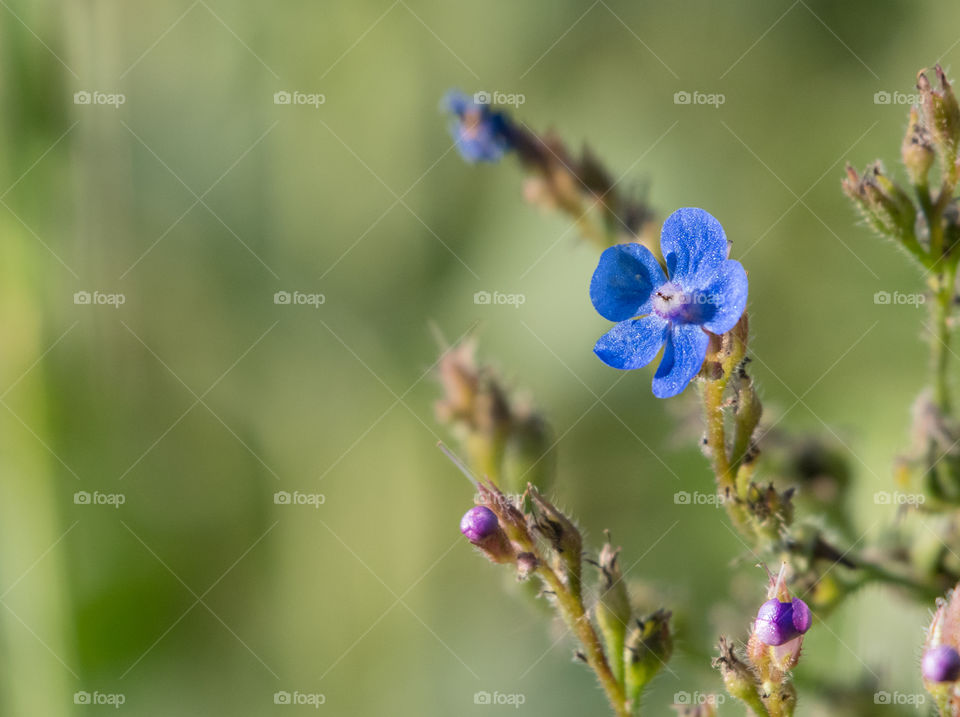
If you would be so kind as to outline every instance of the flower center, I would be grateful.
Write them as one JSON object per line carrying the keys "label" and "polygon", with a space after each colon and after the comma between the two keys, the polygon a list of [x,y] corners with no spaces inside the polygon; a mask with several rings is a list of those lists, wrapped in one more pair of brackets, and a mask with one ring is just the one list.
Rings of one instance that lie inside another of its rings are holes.
{"label": "flower center", "polygon": [[483,114],[481,110],[472,108],[465,111],[461,119],[461,128],[465,137],[469,139],[475,139],[479,136],[483,123]]}
{"label": "flower center", "polygon": [[662,318],[668,320],[676,320],[685,318],[690,299],[677,284],[667,283],[655,290],[653,298],[653,312]]}

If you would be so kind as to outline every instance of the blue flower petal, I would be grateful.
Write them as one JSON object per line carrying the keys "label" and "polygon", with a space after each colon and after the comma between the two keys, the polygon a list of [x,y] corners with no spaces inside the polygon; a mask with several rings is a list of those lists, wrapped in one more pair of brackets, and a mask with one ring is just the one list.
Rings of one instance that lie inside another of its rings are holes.
{"label": "blue flower petal", "polygon": [[594,351],[603,362],[612,367],[625,370],[637,369],[650,363],[656,356],[667,337],[668,329],[668,322],[654,315],[650,315],[641,318],[620,322],[597,341]]}
{"label": "blue flower petal", "polygon": [[459,90],[454,89],[447,92],[441,101],[441,110],[461,116],[472,103],[472,99]]}
{"label": "blue flower petal", "polygon": [[709,337],[697,324],[671,324],[667,336],[666,348],[663,357],[654,377],[652,385],[654,395],[659,398],[669,398],[682,392],[699,371],[705,359]]}
{"label": "blue flower petal", "polygon": [[748,278],[742,265],[736,260],[725,260],[714,275],[708,279],[699,292],[707,298],[714,308],[713,314],[702,324],[705,329],[719,335],[731,330],[740,318],[745,308],[748,295]]}
{"label": "blue flower petal", "polygon": [[595,309],[605,318],[612,321],[622,321],[637,316],[650,313],[652,306],[652,292],[667,281],[659,263],[647,248],[635,242],[608,247],[602,254],[590,284],[590,296]]}
{"label": "blue flower petal", "polygon": [[718,220],[704,210],[697,208],[681,208],[670,215],[663,224],[661,235],[661,249],[665,259],[671,280],[677,281],[688,288],[684,279],[715,272],[727,257],[728,247],[724,231]]}

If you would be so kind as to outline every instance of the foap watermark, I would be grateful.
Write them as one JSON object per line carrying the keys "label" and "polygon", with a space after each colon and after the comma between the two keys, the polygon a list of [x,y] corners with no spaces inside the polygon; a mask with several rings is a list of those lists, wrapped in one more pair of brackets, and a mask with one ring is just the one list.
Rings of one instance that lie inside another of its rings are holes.
{"label": "foap watermark", "polygon": [[82,691],[76,691],[73,696],[73,702],[77,705],[113,706],[116,710],[126,702],[126,698],[124,694],[120,693],[104,693],[97,691],[92,692]]}
{"label": "foap watermark", "polygon": [[73,299],[74,305],[103,305],[118,308],[127,302],[124,293],[110,293],[98,291],[82,291],[74,292]]}
{"label": "foap watermark", "polygon": [[898,491],[879,491],[874,494],[874,502],[879,505],[905,505],[916,506],[923,505],[926,499],[925,495],[921,493],[906,493]]}
{"label": "foap watermark", "polygon": [[273,703],[276,705],[285,705],[310,706],[317,709],[326,702],[326,698],[324,694],[320,693],[311,693],[296,691],[279,691],[273,694]]}
{"label": "foap watermark", "polygon": [[681,691],[674,694],[673,701],[675,705],[711,705],[718,706],[723,704],[726,700],[726,696],[722,694],[702,693],[698,691],[693,693]]}
{"label": "foap watermark", "polygon": [[274,295],[274,304],[279,305],[297,305],[310,306],[318,308],[327,301],[324,294],[318,293],[309,293],[297,291],[277,291]]}
{"label": "foap watermark", "polygon": [[473,98],[475,104],[486,105],[506,105],[515,107],[519,107],[525,103],[525,95],[520,93],[507,93],[499,91],[479,91],[474,94]]}
{"label": "foap watermark", "polygon": [[480,691],[473,694],[473,704],[479,705],[511,706],[518,709],[526,702],[526,696],[522,693],[502,693],[498,691],[491,692],[485,691]]}
{"label": "foap watermark", "polygon": [[317,493],[305,493],[298,491],[289,492],[287,491],[278,491],[274,493],[274,503],[277,505],[287,505],[310,506],[318,509],[321,505],[325,504],[325,495]]}
{"label": "foap watermark", "polygon": [[284,105],[311,106],[317,109],[326,102],[326,98],[324,94],[320,93],[307,93],[299,91],[290,91],[282,90],[274,93],[273,100],[275,105]]}
{"label": "foap watermark", "polygon": [[475,505],[513,507],[518,508],[523,505],[524,499],[524,494],[504,493],[497,492],[497,494],[489,493],[490,494],[478,493],[474,494],[474,501]]}
{"label": "foap watermark", "polygon": [[698,491],[689,492],[687,491],[679,491],[674,494],[674,503],[677,505],[706,505],[718,507],[724,504],[726,497],[715,493],[706,493]]}
{"label": "foap watermark", "polygon": [[878,90],[874,95],[873,100],[875,105],[918,105],[922,103],[922,96],[918,93],[906,93],[898,91],[891,92],[883,90]]}
{"label": "foap watermark", "polygon": [[110,93],[99,91],[90,91],[82,90],[74,93],[73,98],[74,104],[79,105],[98,105],[111,106],[117,109],[126,102],[126,96],[121,93]]}
{"label": "foap watermark", "polygon": [[925,294],[921,292],[917,293],[903,293],[898,291],[890,292],[881,290],[876,292],[873,296],[874,304],[881,305],[901,305],[912,306],[917,308],[926,303],[927,298]]}
{"label": "foap watermark", "polygon": [[874,704],[881,705],[908,705],[917,706],[925,704],[926,700],[926,695],[922,693],[908,693],[881,691],[874,693]]}
{"label": "foap watermark", "polygon": [[99,491],[87,492],[89,491],[78,491],[74,493],[73,499],[74,505],[109,506],[118,508],[127,502],[125,494],[119,493],[103,493]]}
{"label": "foap watermark", "polygon": [[697,91],[690,92],[681,90],[674,93],[673,100],[675,105],[709,105],[718,108],[725,103],[726,99],[724,94],[720,93],[708,93]]}
{"label": "foap watermark", "polygon": [[518,308],[525,303],[526,299],[525,294],[509,294],[496,291],[492,292],[486,291],[479,291],[474,293],[474,303],[477,305],[503,305],[512,306]]}

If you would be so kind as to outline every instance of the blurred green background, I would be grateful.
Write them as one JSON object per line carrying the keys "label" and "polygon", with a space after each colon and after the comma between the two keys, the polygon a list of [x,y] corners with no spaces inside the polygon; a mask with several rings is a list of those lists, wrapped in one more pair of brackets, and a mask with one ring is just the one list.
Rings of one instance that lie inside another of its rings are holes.
{"label": "blurred green background", "polygon": [[[883,158],[895,169],[907,106],[875,102],[875,92],[911,92],[918,68],[960,60],[960,9],[934,1],[630,2],[626,0],[456,3],[425,0],[263,3],[6,0],[0,3],[0,466],[0,714],[11,715],[113,714],[111,700],[129,715],[285,714],[392,715],[484,714],[513,708],[473,706],[475,691],[522,693],[528,714],[604,714],[592,677],[569,659],[571,645],[503,587],[500,572],[478,558],[456,529],[473,491],[434,446],[445,434],[432,415],[439,388],[429,370],[439,352],[431,323],[451,342],[479,322],[480,351],[533,396],[558,432],[558,500],[579,518],[594,546],[610,527],[633,577],[659,589],[681,623],[677,657],[647,696],[653,713],[664,714],[675,692],[720,690],[708,658],[719,631],[745,636],[751,616],[725,609],[736,592],[760,595],[762,578],[715,507],[674,505],[675,491],[712,491],[712,478],[692,436],[678,428],[687,402],[653,399],[647,369],[620,378],[591,355],[592,344],[609,325],[591,309],[586,289],[597,255],[570,230],[568,220],[523,205],[517,165],[467,167],[454,152],[437,102],[449,87],[524,94],[518,115],[536,129],[554,128],[575,146],[586,140],[627,187],[645,184],[661,217],[678,206],[701,206],[719,217],[750,275],[755,371],[768,411],[793,431],[835,431],[857,456],[857,525],[869,533],[889,511],[870,497],[891,485],[891,459],[907,445],[908,405],[926,381],[921,311],[873,303],[875,291],[917,292],[917,272],[860,226],[838,187],[844,164]],[[872,588],[858,595],[806,639],[798,714],[821,714],[801,686],[822,676],[844,684],[872,677],[890,691],[921,692],[915,666],[929,606],[913,606]],[[477,290],[525,294],[523,307],[474,305]],[[674,104],[679,91],[724,94],[721,107]],[[324,295],[322,306],[275,304],[277,291]],[[323,104],[274,104],[278,91],[323,94]],[[275,491],[324,496],[322,505],[276,504]],[[123,296],[123,305],[74,303],[77,291]],[[322,695],[323,705],[275,705],[275,694]]]}

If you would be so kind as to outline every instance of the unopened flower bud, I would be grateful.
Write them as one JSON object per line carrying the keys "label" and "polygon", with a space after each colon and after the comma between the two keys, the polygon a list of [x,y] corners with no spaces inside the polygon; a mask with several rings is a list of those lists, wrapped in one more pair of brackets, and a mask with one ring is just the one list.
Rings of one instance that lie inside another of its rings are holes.
{"label": "unopened flower bud", "polygon": [[500,525],[496,514],[485,506],[475,506],[465,513],[460,523],[460,531],[470,542],[481,550],[492,562],[499,563],[515,562],[516,557],[509,540]]}
{"label": "unopened flower bud", "polygon": [[956,682],[960,675],[960,655],[955,648],[948,645],[940,645],[926,651],[922,659],[922,674],[924,679],[936,683]]}
{"label": "unopened flower bud", "polygon": [[954,714],[950,707],[956,697],[954,683],[960,676],[960,658],[957,651],[960,644],[960,592],[955,588],[945,599],[937,598],[936,607],[927,635],[921,667],[924,684],[941,714]]}
{"label": "unopened flower bud", "polygon": [[769,646],[780,646],[794,639],[807,632],[812,622],[811,614],[807,605],[799,598],[794,598],[788,602],[782,602],[776,598],[770,599],[761,606],[754,624],[754,633],[760,641]]}
{"label": "unopened flower bud", "polygon": [[[720,655],[711,662],[715,668],[719,669],[727,692],[733,697],[742,701],[752,707],[759,705],[763,707],[757,690],[757,676],[750,666],[738,657],[734,650],[734,645],[725,638],[721,636],[718,648]],[[759,715],[763,712],[759,710],[755,710]]]}
{"label": "unopened flower bud", "polygon": [[749,487],[747,498],[747,507],[750,513],[756,520],[758,529],[772,539],[776,539],[782,532],[784,528],[792,523],[794,511],[792,500],[795,491],[793,487],[788,488],[781,492],[776,489],[772,483],[764,487],[751,483]]}
{"label": "unopened flower bud", "polygon": [[934,69],[939,85],[939,90],[933,87],[926,75],[926,71],[922,71],[918,74],[917,87],[921,94],[925,118],[932,137],[941,151],[945,162],[950,163],[956,161],[957,148],[960,137],[960,107],[943,70],[938,63]]}
{"label": "unopened flower bud", "polygon": [[912,184],[916,186],[925,186],[927,182],[927,176],[935,158],[935,154],[930,133],[921,122],[917,108],[913,107],[910,111],[909,124],[901,148],[901,153],[904,164]]}
{"label": "unopened flower bud", "polygon": [[500,479],[506,439],[512,426],[513,416],[508,393],[496,373],[486,366],[478,365],[475,358],[476,342],[469,339],[443,353],[438,363],[438,373],[444,395],[435,405],[437,419],[449,426],[462,445],[468,457],[468,464],[474,474],[487,477],[498,484]]}
{"label": "unopened flower bud", "polygon": [[854,202],[872,228],[882,234],[895,236],[905,241],[914,236],[916,220],[916,207],[908,194],[885,174],[881,165],[877,162],[867,167],[861,178],[849,164],[846,169],[847,175],[842,182],[843,190]]}
{"label": "unopened flower bud", "polygon": [[598,625],[603,638],[611,668],[617,680],[622,680],[624,671],[624,650],[626,631],[632,613],[629,596],[618,561],[620,549],[614,549],[610,542],[609,533],[598,559],[597,566],[600,571],[599,597],[595,610]]}
{"label": "unopened flower bud", "polygon": [[556,559],[556,566],[560,568],[572,592],[577,596],[581,592],[582,539],[579,530],[569,518],[551,503],[532,485],[528,485],[528,491],[534,509],[532,518],[533,528],[552,546]]}
{"label": "unopened flower bud", "polygon": [[639,696],[644,686],[648,684],[671,657],[673,645],[669,622],[671,615],[669,611],[661,609],[642,620],[638,619],[627,637],[625,654],[626,658],[626,683],[628,700],[635,701]]}
{"label": "unopened flower bud", "polygon": [[601,578],[599,587],[600,591],[600,601],[597,608],[598,617],[601,623],[610,622],[624,626],[629,622],[631,615],[631,607],[629,597],[618,560],[620,549],[614,549],[610,542],[608,537],[607,542],[603,545],[598,562]]}
{"label": "unopened flower bud", "polygon": [[461,520],[460,527],[461,533],[472,543],[476,545],[493,535],[500,530],[498,519],[491,509],[481,506],[475,506],[466,512]]}
{"label": "unopened flower bud", "polygon": [[777,576],[771,574],[766,601],[760,608],[747,644],[747,656],[764,681],[779,684],[785,682],[785,676],[799,661],[804,635],[811,625],[812,615],[807,605],[801,599],[791,597],[787,584],[787,564],[783,563]]}
{"label": "unopened flower bud", "polygon": [[474,358],[475,350],[475,341],[467,340],[445,351],[437,363],[439,379],[443,390],[443,398],[437,401],[435,405],[437,418],[443,423],[472,420],[474,403],[478,387],[478,373]]}

